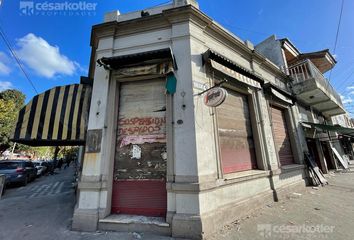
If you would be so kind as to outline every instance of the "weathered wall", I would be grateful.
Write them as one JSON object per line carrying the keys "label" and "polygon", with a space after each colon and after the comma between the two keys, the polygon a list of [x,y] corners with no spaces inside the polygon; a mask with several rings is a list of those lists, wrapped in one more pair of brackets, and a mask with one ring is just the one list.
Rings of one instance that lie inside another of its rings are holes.
{"label": "weathered wall", "polygon": [[[299,184],[304,186],[304,168],[300,165],[283,169],[279,168],[278,158],[275,149],[268,104],[263,91],[254,91],[251,103],[254,109],[251,117],[256,120],[252,127],[256,130],[259,143],[257,160],[261,170],[242,172],[223,176],[220,167],[218,141],[215,130],[216,126],[214,110],[204,105],[202,97],[194,96],[194,109],[196,128],[196,136],[197,158],[199,178],[199,184],[209,186],[208,191],[199,193],[200,213],[206,224],[205,234],[213,228],[212,224],[223,224],[230,220],[229,216],[220,217],[216,212],[221,212],[235,204],[243,204],[246,199],[258,198],[256,196],[273,196],[272,189],[276,192],[289,186]],[[249,70],[254,71],[268,81],[282,89],[288,90],[284,80],[280,79],[279,73],[273,73],[259,62],[255,61],[242,49],[235,44],[231,44],[214,32],[199,26],[192,24],[191,31],[191,48],[194,94],[201,92],[204,86],[211,86],[214,77],[202,63],[201,54],[210,48]],[[289,126],[294,147],[298,165],[303,163],[302,152],[306,144],[300,140],[298,132],[302,130],[297,117],[293,114],[298,114],[296,107],[289,107]],[[215,216],[219,221],[210,223],[211,216]],[[271,177],[266,172],[261,169],[274,171]],[[228,184],[220,184],[220,181],[227,181]],[[238,44],[243,44],[240,40]]]}
{"label": "weathered wall", "polygon": [[[203,220],[220,226],[230,220],[233,216],[223,217],[230,206],[246,204],[248,199],[254,199],[271,198],[277,190],[300,181],[304,178],[302,167],[283,171],[279,167],[277,155],[275,150],[268,103],[262,90],[243,88],[249,94],[253,132],[255,140],[258,170],[223,176],[220,166],[218,143],[216,128],[215,110],[206,106],[203,102],[203,98],[195,95],[213,84],[212,77],[203,64],[201,54],[210,48],[224,55],[245,68],[255,72],[266,80],[286,90],[286,83],[277,67],[265,63],[265,59],[255,61],[252,56],[251,45],[246,46],[239,38],[229,39],[227,31],[211,29],[202,21],[189,21],[177,16],[169,16],[169,21],[163,16],[156,20],[132,22],[118,31],[104,34],[99,39],[95,59],[106,57],[123,55],[171,47],[179,69],[175,73],[177,80],[177,89],[172,98],[167,97],[166,127],[167,137],[167,222],[171,223],[173,236],[201,236],[202,230],[209,233],[215,230],[213,225],[209,230],[207,222],[203,228]],[[92,230],[96,228],[98,219],[110,215],[110,210],[116,138],[118,96],[117,95],[117,79],[110,77],[109,71],[96,66],[94,77],[94,83],[89,122],[89,130],[100,130],[102,134],[100,150],[96,153],[86,153],[80,187],[80,195],[78,207],[75,211],[73,227],[78,229]],[[219,222],[210,221],[214,216],[218,215]],[[295,124],[291,124],[292,130],[297,137]]]}
{"label": "weathered wall", "polygon": [[267,58],[275,64],[280,68],[283,69],[286,65],[285,60],[283,56],[280,42],[276,40],[276,39],[275,35],[271,36],[255,46],[255,50],[257,51]]}

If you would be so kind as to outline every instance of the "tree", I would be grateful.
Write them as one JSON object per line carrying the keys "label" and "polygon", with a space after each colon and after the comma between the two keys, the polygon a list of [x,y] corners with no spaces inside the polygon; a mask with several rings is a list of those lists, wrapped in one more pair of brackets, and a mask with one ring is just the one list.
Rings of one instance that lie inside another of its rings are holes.
{"label": "tree", "polygon": [[17,90],[13,89],[8,89],[10,90],[7,90],[0,92],[0,99],[2,99],[6,101],[10,101],[10,100],[14,102],[15,103],[15,107],[18,112],[24,105],[25,100],[26,96],[21,92]]}
{"label": "tree", "polygon": [[17,90],[7,90],[0,92],[0,154],[12,145],[9,140],[11,134],[15,124],[16,124],[16,120],[19,110],[23,107],[25,99],[25,95],[21,92]]}
{"label": "tree", "polygon": [[0,152],[2,152],[6,150],[10,145],[9,139],[12,129],[14,123],[16,119],[16,116],[14,112],[15,107],[15,103],[12,101],[6,101],[2,99],[0,99]]}

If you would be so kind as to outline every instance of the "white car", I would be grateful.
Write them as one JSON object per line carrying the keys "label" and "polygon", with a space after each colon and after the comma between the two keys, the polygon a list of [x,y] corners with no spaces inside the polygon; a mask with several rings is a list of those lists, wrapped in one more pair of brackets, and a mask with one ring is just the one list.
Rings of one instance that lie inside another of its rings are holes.
{"label": "white car", "polygon": [[47,168],[43,163],[42,161],[34,161],[33,163],[35,166],[37,170],[37,177],[41,176],[45,173]]}

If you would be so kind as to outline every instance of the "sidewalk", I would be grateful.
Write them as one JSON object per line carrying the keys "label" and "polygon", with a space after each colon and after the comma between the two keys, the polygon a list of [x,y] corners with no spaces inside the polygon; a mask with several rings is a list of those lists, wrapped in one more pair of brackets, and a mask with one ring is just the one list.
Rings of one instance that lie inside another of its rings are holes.
{"label": "sidewalk", "polygon": [[354,233],[354,172],[329,174],[325,176],[329,182],[328,186],[316,188],[308,187],[305,192],[290,194],[287,200],[272,204],[264,207],[256,213],[227,226],[209,239],[213,240],[262,239],[270,239],[274,240],[287,239],[297,240],[300,239],[325,239],[348,240],[353,239]]}

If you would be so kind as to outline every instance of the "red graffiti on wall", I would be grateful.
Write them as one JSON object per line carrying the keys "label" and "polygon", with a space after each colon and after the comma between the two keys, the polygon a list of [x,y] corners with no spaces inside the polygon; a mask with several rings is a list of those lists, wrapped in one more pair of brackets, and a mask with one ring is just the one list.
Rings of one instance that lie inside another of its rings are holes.
{"label": "red graffiti on wall", "polygon": [[155,134],[159,133],[164,132],[164,128],[166,123],[166,118],[164,117],[137,117],[133,118],[120,118],[118,122],[119,129],[118,130],[118,134],[121,135],[134,135]]}

